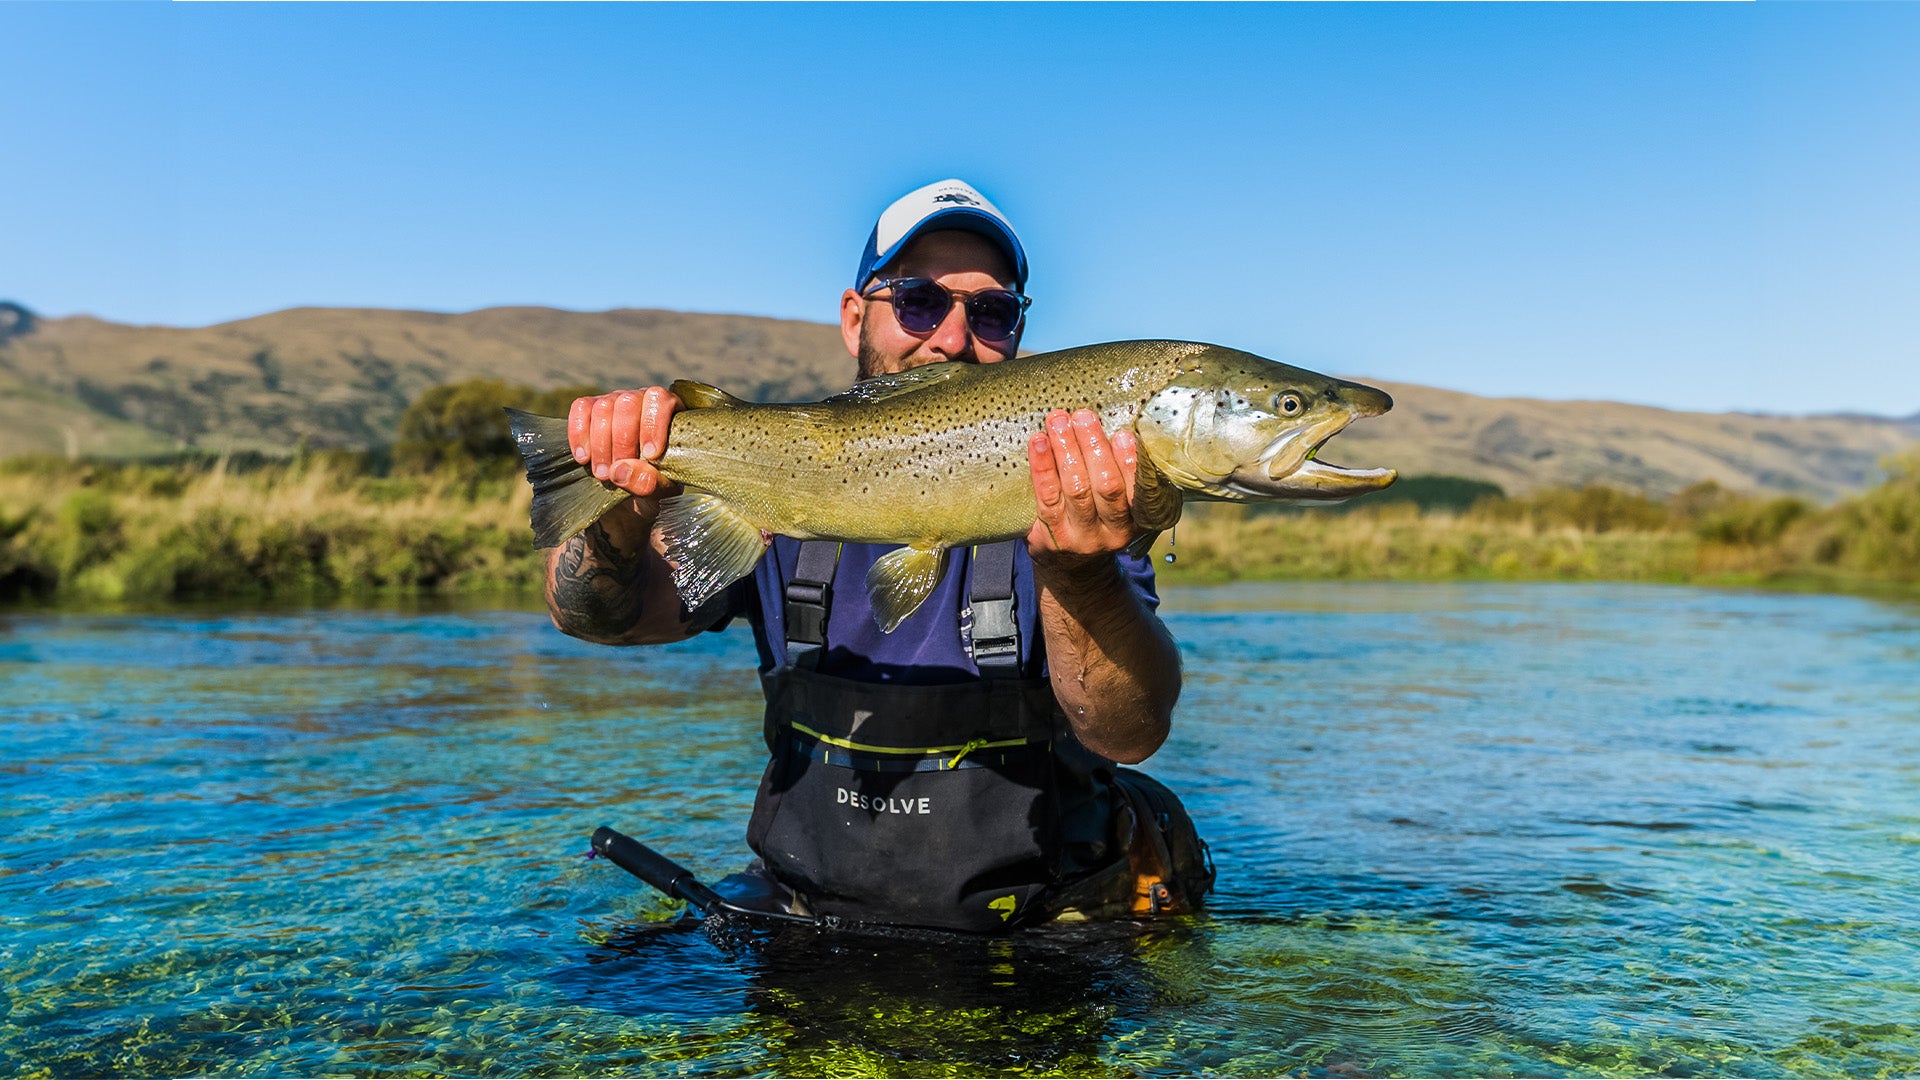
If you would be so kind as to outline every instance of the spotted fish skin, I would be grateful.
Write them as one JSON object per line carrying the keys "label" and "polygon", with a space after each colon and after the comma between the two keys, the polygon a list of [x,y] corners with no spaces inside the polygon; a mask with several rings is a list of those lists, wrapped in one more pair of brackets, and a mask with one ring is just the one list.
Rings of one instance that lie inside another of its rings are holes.
{"label": "spotted fish skin", "polygon": [[[1038,517],[1026,447],[1051,410],[1091,409],[1109,432],[1132,429],[1142,450],[1134,516],[1146,533],[1172,526],[1183,499],[1339,499],[1383,487],[1395,478],[1391,470],[1343,470],[1313,460],[1318,447],[1355,417],[1382,414],[1392,403],[1383,392],[1219,346],[1177,341],[1126,341],[1070,349],[991,364],[938,363],[867,381],[823,403],[751,404],[694,381],[673,384],[688,409],[676,414],[658,471],[689,490],[664,504],[660,522],[683,601],[693,607],[750,570],[763,549],[762,535],[908,545],[869,581],[882,627],[897,625],[938,581],[947,549],[1024,536]],[[572,461],[563,420],[518,413],[513,424],[533,482],[536,543],[545,548],[564,542],[627,495]]]}

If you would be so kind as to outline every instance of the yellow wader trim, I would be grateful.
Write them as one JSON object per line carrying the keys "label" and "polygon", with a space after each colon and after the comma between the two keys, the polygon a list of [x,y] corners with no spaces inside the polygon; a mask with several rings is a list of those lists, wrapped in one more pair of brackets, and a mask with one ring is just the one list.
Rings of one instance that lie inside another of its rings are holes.
{"label": "yellow wader trim", "polygon": [[946,763],[946,768],[953,769],[968,754],[977,749],[1011,747],[1028,745],[1028,739],[1014,739],[992,741],[976,739],[963,744],[916,748],[888,747],[862,743],[827,735],[796,722],[789,722],[793,729],[826,744],[854,751],[881,754],[908,755],[924,755],[943,754],[957,751],[956,756]]}

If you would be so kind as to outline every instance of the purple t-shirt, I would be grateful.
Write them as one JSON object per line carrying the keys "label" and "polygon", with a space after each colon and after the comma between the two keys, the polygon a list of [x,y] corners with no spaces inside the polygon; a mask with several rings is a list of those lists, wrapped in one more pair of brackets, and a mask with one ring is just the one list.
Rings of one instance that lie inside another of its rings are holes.
{"label": "purple t-shirt", "polygon": [[[950,553],[945,573],[931,596],[890,634],[881,633],[872,616],[865,584],[866,573],[876,560],[900,545],[843,544],[832,587],[825,648],[818,665],[821,673],[859,681],[926,685],[967,681],[980,676],[959,635],[959,615],[970,592],[973,562],[971,548],[956,548]],[[795,573],[800,543],[781,535],[758,564],[749,589],[746,580],[736,584],[731,614],[746,615],[754,629],[764,672],[786,663],[784,609],[786,585]],[[1030,557],[1024,544],[1016,544],[1014,583],[1016,616],[1020,635],[1021,674],[1030,677],[1044,676],[1045,668]],[[1122,553],[1117,558],[1131,585],[1151,612],[1158,604],[1151,561]]]}

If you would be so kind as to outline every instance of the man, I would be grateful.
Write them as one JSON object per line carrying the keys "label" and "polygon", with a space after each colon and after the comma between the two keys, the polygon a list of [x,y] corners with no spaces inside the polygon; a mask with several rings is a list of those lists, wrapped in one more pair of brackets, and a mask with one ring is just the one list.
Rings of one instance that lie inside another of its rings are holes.
{"label": "man", "polygon": [[[547,598],[557,628],[607,645],[676,641],[740,615],[754,624],[769,701],[766,733],[772,757],[748,832],[762,872],[787,908],[873,920],[988,931],[1065,914],[1150,913],[1196,906],[1212,882],[1197,840],[1170,792],[1110,763],[1142,761],[1164,743],[1180,685],[1178,653],[1156,615],[1150,563],[1122,552],[1137,536],[1129,508],[1138,447],[1130,430],[1106,434],[1092,411],[1053,411],[1028,446],[1038,517],[1024,541],[955,554],[938,590],[891,634],[880,632],[865,606],[864,573],[888,546],[797,542],[778,537],[753,576],[696,612],[680,604],[654,521],[673,489],[654,469],[681,403],[668,389],[652,387],[578,399],[568,418],[576,458],[634,496],[549,556]],[[1026,256],[1007,219],[971,186],[950,179],[907,194],[881,214],[839,310],[843,339],[864,381],[938,362],[1013,362],[1024,327]]]}

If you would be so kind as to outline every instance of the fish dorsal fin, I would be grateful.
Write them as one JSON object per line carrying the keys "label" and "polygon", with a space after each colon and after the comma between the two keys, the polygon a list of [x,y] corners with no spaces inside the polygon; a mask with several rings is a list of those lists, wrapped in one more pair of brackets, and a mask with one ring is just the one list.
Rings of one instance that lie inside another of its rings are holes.
{"label": "fish dorsal fin", "polygon": [[881,401],[936,385],[961,374],[973,366],[964,362],[946,361],[921,366],[907,371],[874,377],[860,382],[851,388],[825,401],[832,403],[855,402],[865,403]]}
{"label": "fish dorsal fin", "polygon": [[699,381],[683,379],[674,381],[669,389],[690,409],[734,407],[746,404],[743,400],[713,386]]}

